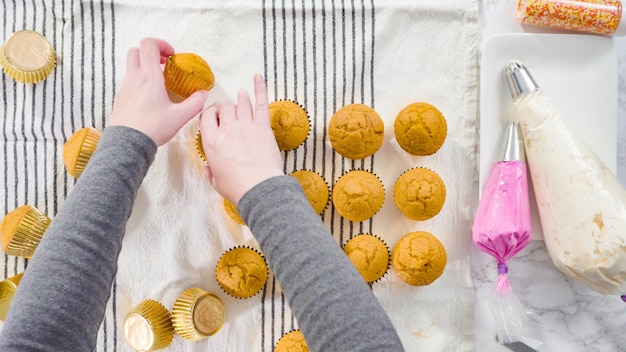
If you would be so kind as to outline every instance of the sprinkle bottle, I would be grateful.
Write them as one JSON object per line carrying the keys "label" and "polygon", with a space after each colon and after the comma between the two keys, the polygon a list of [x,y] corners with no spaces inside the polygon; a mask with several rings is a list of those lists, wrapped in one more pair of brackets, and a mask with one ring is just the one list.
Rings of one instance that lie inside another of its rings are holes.
{"label": "sprinkle bottle", "polygon": [[622,3],[618,0],[519,0],[517,8],[517,19],[520,23],[553,28],[596,34],[607,35],[615,34],[620,35],[626,34],[626,25],[619,25],[626,21],[622,21]]}

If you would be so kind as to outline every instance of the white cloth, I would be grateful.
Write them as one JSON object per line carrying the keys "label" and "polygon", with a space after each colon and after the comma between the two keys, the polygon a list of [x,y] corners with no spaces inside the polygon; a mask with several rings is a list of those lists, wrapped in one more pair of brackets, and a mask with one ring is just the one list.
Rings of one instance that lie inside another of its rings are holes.
{"label": "white cloth", "polygon": [[[74,5],[64,2],[39,11],[49,21],[39,29],[55,40],[60,58],[55,74],[33,92],[27,89],[17,99],[5,98],[4,110],[16,120],[23,118],[11,110],[13,105],[22,106],[32,92],[57,109],[34,115],[43,126],[60,113],[61,103],[71,115],[53,135],[57,147],[52,149],[54,162],[44,166],[40,158],[21,157],[21,153],[4,152],[4,161],[22,166],[29,160],[43,170],[59,166],[62,142],[76,129],[85,126],[104,127],[110,107],[110,99],[123,78],[126,51],[148,36],[166,39],[179,52],[193,52],[207,59],[217,78],[208,102],[234,100],[240,87],[251,90],[253,73],[265,74],[271,100],[288,99],[296,101],[308,110],[313,128],[305,144],[294,151],[284,153],[286,173],[302,168],[319,172],[331,186],[345,172],[359,167],[376,173],[387,190],[383,209],[371,220],[357,225],[341,219],[330,203],[322,217],[340,245],[361,232],[372,232],[385,240],[391,250],[402,235],[415,230],[427,230],[439,238],[447,250],[448,264],[442,276],[430,286],[414,287],[402,282],[393,269],[371,287],[396,326],[407,351],[473,351],[473,288],[470,276],[471,216],[471,193],[477,178],[475,152],[477,141],[477,29],[478,3],[474,0],[435,2],[427,0],[347,1],[170,1],[120,0],[116,2]],[[202,163],[195,150],[196,119],[160,150],[139,192],[119,260],[119,270],[97,347],[98,351],[129,351],[120,329],[125,314],[143,299],[156,299],[170,309],[179,293],[193,285],[217,294],[225,303],[227,318],[220,332],[200,342],[188,342],[177,336],[167,351],[270,351],[281,336],[298,326],[272,275],[262,293],[245,300],[230,297],[221,290],[215,278],[215,265],[223,252],[240,244],[259,248],[248,228],[236,224],[225,214],[220,197],[203,177]],[[371,105],[385,121],[385,141],[373,158],[353,162],[333,153],[325,129],[335,110],[352,102]],[[408,104],[420,101],[438,106],[448,121],[448,136],[442,148],[433,156],[412,157],[399,147],[392,132],[395,115]],[[394,181],[403,171],[416,166],[428,167],[438,173],[447,185],[447,200],[440,214],[427,221],[411,221],[398,211],[393,200]],[[4,197],[16,198],[3,209],[9,211],[27,201],[51,215],[73,181],[56,178],[41,181],[40,193],[50,187],[59,191],[57,200],[30,197],[6,187]],[[2,263],[6,277],[21,270],[24,261],[9,258]],[[19,9],[8,14],[18,26],[22,19]],[[22,172],[7,175],[20,185]],[[51,17],[66,19],[65,26],[57,26]],[[21,88],[6,78],[8,90]],[[20,129],[20,123],[3,127],[8,131]],[[43,138],[33,134],[35,145]],[[5,25],[5,37],[13,30]],[[91,121],[92,111],[98,118]]]}

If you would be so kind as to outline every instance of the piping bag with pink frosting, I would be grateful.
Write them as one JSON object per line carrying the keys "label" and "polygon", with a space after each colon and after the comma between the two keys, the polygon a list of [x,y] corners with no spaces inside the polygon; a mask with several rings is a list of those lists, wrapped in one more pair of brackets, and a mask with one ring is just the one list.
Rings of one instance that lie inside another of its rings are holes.
{"label": "piping bag with pink frosting", "polygon": [[503,157],[493,165],[491,172],[485,185],[477,208],[472,228],[473,240],[478,249],[494,257],[498,264],[498,276],[495,289],[495,298],[492,304],[492,313],[494,317],[496,330],[496,336],[499,342],[506,343],[521,341],[535,348],[541,344],[535,339],[530,337],[529,322],[521,302],[514,294],[506,274],[508,270],[506,263],[531,242],[531,219],[529,203],[527,174],[524,149],[518,125],[514,122],[508,125],[506,132],[505,144]]}
{"label": "piping bag with pink frosting", "polygon": [[555,265],[565,274],[573,279],[602,294],[621,296],[622,300],[626,301],[626,191],[614,175],[592,150],[576,134],[569,130],[559,110],[553,105],[536,83],[527,68],[521,62],[513,61],[506,66],[504,74],[510,90],[522,132],[528,164],[546,247]]}

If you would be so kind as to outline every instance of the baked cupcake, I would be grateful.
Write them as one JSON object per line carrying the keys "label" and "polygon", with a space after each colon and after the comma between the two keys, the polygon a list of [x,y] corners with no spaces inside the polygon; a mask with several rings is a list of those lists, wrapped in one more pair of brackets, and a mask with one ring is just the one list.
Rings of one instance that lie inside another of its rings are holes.
{"label": "baked cupcake", "polygon": [[161,349],[169,346],[173,339],[174,332],[169,311],[163,305],[156,301],[152,300],[144,300],[130,311],[125,317],[122,326],[123,334],[128,345],[136,351],[151,351]]}
{"label": "baked cupcake", "polygon": [[245,225],[245,223],[239,214],[235,205],[227,199],[225,197],[223,201],[224,208],[226,212],[232,220],[233,220],[239,224],[244,225]]}
{"label": "baked cupcake", "polygon": [[332,194],[332,201],[335,208],[340,215],[348,220],[355,222],[360,222],[369,219],[375,215],[382,207],[385,197],[383,184],[375,175],[367,171],[361,170],[354,170],[346,173],[335,183]]}
{"label": "baked cupcake", "polygon": [[300,330],[296,330],[288,333],[282,336],[274,348],[274,352],[308,352],[309,350],[303,335]]}
{"label": "baked cupcake", "polygon": [[447,262],[447,258],[445,249],[439,240],[430,233],[423,231],[411,232],[402,237],[395,246],[392,253],[392,264],[394,269],[402,280],[411,285],[416,286],[428,285],[437,279],[443,272]]}
{"label": "baked cupcake", "polygon": [[198,131],[196,138],[196,149],[198,153],[198,154],[205,164],[208,165],[208,160],[205,153],[203,148],[202,141],[201,133],[199,132]]}
{"label": "baked cupcake", "polygon": [[279,149],[283,151],[291,150],[296,148],[304,142],[308,136],[310,131],[310,121],[307,113],[301,106],[294,102],[287,100],[273,102],[269,105],[270,119],[271,127],[275,136]]}
{"label": "baked cupcake", "polygon": [[345,253],[363,277],[366,282],[370,284],[382,278],[389,268],[390,259],[389,250],[385,243],[379,237],[369,234],[360,234],[349,240],[343,247]]}
{"label": "baked cupcake", "polygon": [[414,168],[404,172],[396,181],[394,187],[394,201],[400,212],[410,219],[417,220],[426,220],[432,218],[440,212],[444,204],[446,196],[446,188],[444,182],[437,173],[425,168]]}
{"label": "baked cupcake", "polygon": [[218,332],[222,326],[225,319],[225,309],[221,300],[216,296],[202,289],[196,287],[192,287],[182,292],[178,297],[172,309],[172,322],[175,332],[184,339],[192,341],[199,341]]}
{"label": "baked cupcake", "polygon": [[350,159],[362,159],[372,155],[381,147],[384,136],[384,125],[383,121],[377,113],[371,108],[362,104],[350,104],[338,110],[332,117],[328,128],[330,141],[334,150],[343,156]]}
{"label": "baked cupcake", "polygon": [[321,175],[315,172],[307,170],[300,170],[292,173],[291,176],[295,177],[300,183],[309,202],[317,214],[321,214],[328,204],[330,191],[328,185]]}
{"label": "baked cupcake", "polygon": [[63,152],[63,158],[66,170],[72,176],[76,178],[80,177],[96,148],[102,132],[90,127],[86,127],[75,132],[67,141],[64,145]]}
{"label": "baked cupcake", "polygon": [[253,296],[261,290],[267,281],[268,275],[268,268],[263,256],[253,249],[246,247],[236,247],[224,253],[217,264],[216,271],[217,280],[222,289],[231,296],[238,298],[248,298]]}
{"label": "baked cupcake", "polygon": [[5,73],[17,81],[25,83],[36,83],[47,78],[54,68],[56,63],[56,55],[54,50],[48,40],[42,34],[29,30],[21,30],[12,34],[3,44],[0,48],[0,63]]}
{"label": "baked cupcake", "polygon": [[14,276],[10,277],[5,280],[0,282],[0,321],[5,321],[13,298],[18,286],[23,276],[23,272]]}
{"label": "baked cupcake", "polygon": [[438,151],[445,141],[447,134],[447,125],[446,120],[441,112],[433,105],[421,102],[411,104],[400,111],[395,120],[394,125],[394,131],[395,137],[399,145],[407,152],[413,155],[424,156],[433,154]]}
{"label": "baked cupcake", "polygon": [[198,90],[210,90],[214,85],[214,75],[208,63],[201,56],[191,53],[177,53],[169,57],[166,62],[164,71],[165,83],[166,88],[172,93],[182,98],[186,99]]}
{"label": "baked cupcake", "polygon": [[27,204],[7,213],[0,224],[0,236],[3,251],[8,255],[18,256],[28,258],[32,257],[41,239],[48,227],[51,221],[47,216],[37,209]]}

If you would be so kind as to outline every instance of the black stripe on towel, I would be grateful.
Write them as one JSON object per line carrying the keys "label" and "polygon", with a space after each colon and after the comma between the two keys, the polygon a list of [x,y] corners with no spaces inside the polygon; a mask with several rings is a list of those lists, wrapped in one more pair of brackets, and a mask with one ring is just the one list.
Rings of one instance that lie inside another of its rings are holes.
{"label": "black stripe on towel", "polygon": [[[9,207],[9,202],[8,195],[9,191],[8,170],[9,161],[7,157],[8,148],[6,142],[3,142],[3,156],[2,158],[5,166],[3,169],[3,175],[4,195],[3,214],[11,210]],[[2,74],[0,78],[2,89],[2,94],[3,112],[5,116],[3,120],[2,136],[4,141],[8,140],[7,132],[6,134],[8,117],[7,111],[8,107],[7,100],[7,75]],[[3,37],[7,37],[8,33],[7,28],[7,12],[6,9],[3,13]],[[8,256],[4,255],[4,262],[3,279],[8,278]],[[3,8],[6,8],[6,1],[2,0]]]}
{"label": "black stripe on towel", "polygon": [[[115,1],[111,0],[111,18],[109,23],[111,23],[111,63],[109,67],[111,67],[111,85],[113,94],[117,91],[117,87],[114,85],[117,78],[115,75]],[[117,278],[113,278],[113,292],[111,296],[113,297],[113,351],[117,352],[117,333],[118,335],[117,326]],[[103,47],[102,52],[103,58],[105,53],[104,46],[104,37],[102,43]],[[105,122],[105,116],[102,116],[102,125],[104,128]],[[102,23],[103,33],[105,33],[104,28],[104,20]],[[102,102],[106,103],[103,93]],[[111,98],[111,103],[113,100],[113,96]],[[104,6],[101,2],[101,6],[104,7]]]}
{"label": "black stripe on towel", "polygon": [[[262,16],[264,72],[270,92],[274,94],[269,100],[291,99],[299,103],[307,110],[311,119],[311,134],[302,146],[292,151],[284,152],[283,170],[287,173],[300,169],[309,169],[320,173],[332,188],[337,178],[350,169],[357,168],[373,170],[373,157],[369,160],[353,161],[342,157],[327,147],[327,122],[337,109],[351,103],[360,102],[373,107],[374,41],[374,15],[373,0],[333,0],[328,2],[313,0],[261,0]],[[295,328],[297,324],[283,295],[279,293],[277,281],[272,277],[261,293],[261,351],[271,351],[274,345],[284,333]],[[344,237],[352,236],[354,231],[363,232],[367,225],[372,229],[372,222],[350,223],[337,215],[331,203],[321,218],[330,222],[331,233],[343,244]]]}

